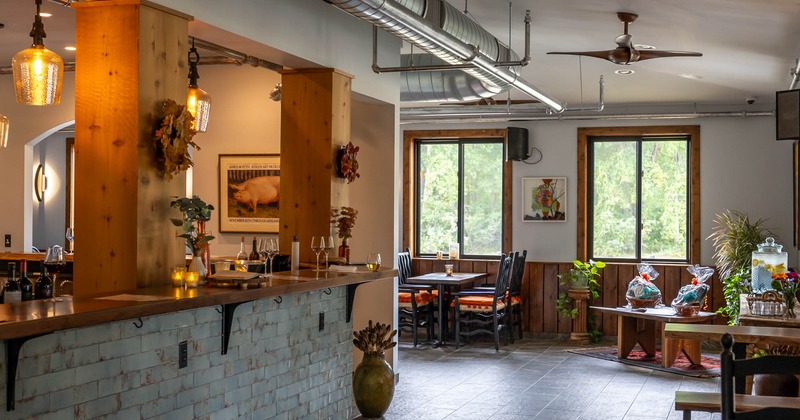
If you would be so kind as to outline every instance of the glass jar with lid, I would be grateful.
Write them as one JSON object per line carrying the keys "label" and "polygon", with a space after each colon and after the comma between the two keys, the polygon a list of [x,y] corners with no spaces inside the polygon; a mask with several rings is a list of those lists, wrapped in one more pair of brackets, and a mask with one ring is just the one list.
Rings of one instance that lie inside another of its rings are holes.
{"label": "glass jar with lid", "polygon": [[753,292],[762,292],[766,290],[772,290],[772,275],[786,272],[788,263],[788,252],[782,252],[782,245],[776,243],[773,237],[767,237],[764,243],[758,245],[757,251],[752,252],[752,262],[751,287]]}

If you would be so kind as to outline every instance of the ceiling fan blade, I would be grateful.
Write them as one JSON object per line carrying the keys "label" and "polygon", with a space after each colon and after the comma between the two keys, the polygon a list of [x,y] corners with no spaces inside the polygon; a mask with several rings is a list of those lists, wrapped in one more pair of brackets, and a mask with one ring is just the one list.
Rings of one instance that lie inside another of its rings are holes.
{"label": "ceiling fan blade", "polygon": [[704,55],[698,52],[684,51],[660,50],[639,50],[639,57],[638,61],[656,58],[669,57],[700,57]]}
{"label": "ceiling fan blade", "polygon": [[614,50],[606,50],[604,51],[593,51],[571,52],[549,52],[546,54],[565,55],[575,55],[586,56],[610,60],[609,57]]}

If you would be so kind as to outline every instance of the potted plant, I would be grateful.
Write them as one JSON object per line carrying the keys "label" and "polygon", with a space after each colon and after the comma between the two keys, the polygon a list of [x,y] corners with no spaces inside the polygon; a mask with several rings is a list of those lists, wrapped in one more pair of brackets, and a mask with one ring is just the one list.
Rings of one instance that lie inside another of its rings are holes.
{"label": "potted plant", "polygon": [[386,361],[384,357],[385,350],[395,347],[397,344],[393,339],[398,330],[392,330],[391,325],[378,323],[373,324],[371,319],[367,327],[362,330],[353,333],[354,337],[353,342],[356,347],[364,353],[362,361],[356,368],[353,374],[353,392],[356,405],[364,418],[381,418],[388,408],[392,401],[394,389],[394,374],[392,368]]}
{"label": "potted plant", "polygon": [[752,252],[758,249],[758,244],[762,243],[767,235],[772,235],[770,231],[763,226],[765,220],[761,219],[751,223],[747,214],[733,210],[728,210],[717,215],[714,221],[715,225],[713,232],[706,238],[712,240],[715,249],[714,258],[722,280],[726,306],[719,308],[716,312],[729,318],[728,325],[738,325],[740,310],[740,294],[749,294],[752,264]]}
{"label": "potted plant", "polygon": [[181,228],[182,233],[177,236],[186,240],[186,246],[191,250],[193,257],[193,261],[188,270],[200,272],[201,276],[205,275],[208,271],[202,259],[202,254],[208,247],[209,242],[215,237],[206,233],[205,224],[211,217],[211,213],[214,208],[212,205],[205,202],[196,195],[191,198],[180,198],[175,200],[170,203],[171,207],[179,209],[183,217],[179,219],[175,218],[171,219],[172,224]]}
{"label": "potted plant", "polygon": [[[588,290],[589,300],[593,300],[599,297],[600,285],[596,279],[600,277],[599,270],[607,265],[601,261],[588,260],[590,262],[583,262],[579,260],[573,260],[573,267],[568,272],[558,275],[561,285],[566,285],[569,290]],[[562,291],[559,295],[556,301],[556,309],[569,319],[577,319],[579,312],[579,308],[575,306],[573,301],[569,296],[568,291]],[[598,342],[601,336],[601,332],[595,328],[595,321],[592,315],[587,316],[589,339],[593,342]]]}
{"label": "potted plant", "polygon": [[338,237],[342,239],[342,243],[339,248],[339,257],[344,259],[346,263],[349,263],[349,246],[347,243],[352,234],[352,229],[354,226],[358,213],[358,211],[351,207],[345,206],[337,209],[336,208],[332,209],[331,223],[335,224],[338,233]]}

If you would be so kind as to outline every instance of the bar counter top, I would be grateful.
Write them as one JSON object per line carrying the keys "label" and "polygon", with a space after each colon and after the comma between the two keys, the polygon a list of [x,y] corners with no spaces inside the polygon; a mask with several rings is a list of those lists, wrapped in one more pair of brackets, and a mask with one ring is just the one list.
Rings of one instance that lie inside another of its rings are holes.
{"label": "bar counter top", "polygon": [[61,297],[62,301],[52,302],[38,300],[7,304],[0,304],[0,340],[5,340],[38,335],[67,329],[211,306],[235,304],[282,295],[359,284],[397,275],[397,271],[390,268],[372,272],[364,271],[348,272],[303,270],[287,272],[277,272],[266,280],[266,287],[243,289],[214,287],[182,288],[167,285],[81,297]]}

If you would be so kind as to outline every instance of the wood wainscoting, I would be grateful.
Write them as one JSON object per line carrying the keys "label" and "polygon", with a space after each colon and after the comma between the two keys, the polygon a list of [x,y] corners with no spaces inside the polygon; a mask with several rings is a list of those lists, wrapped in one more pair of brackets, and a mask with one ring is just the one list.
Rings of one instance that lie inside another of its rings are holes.
{"label": "wood wainscoting", "polygon": [[[559,285],[558,274],[567,272],[572,267],[572,263],[544,262],[527,261],[522,283],[523,307],[523,327],[526,332],[567,334],[571,333],[571,320],[563,317],[556,309],[555,302],[559,293],[567,288]],[[602,293],[597,300],[590,302],[591,305],[614,307],[626,305],[625,293],[629,282],[638,274],[635,263],[617,264],[608,263],[605,269],[601,270]],[[412,272],[416,275],[432,272],[444,272],[444,263],[453,263],[455,272],[489,272],[488,279],[492,283],[497,274],[498,261],[484,260],[447,260],[413,259]],[[654,281],[662,292],[663,302],[668,305],[676,295],[680,287],[690,283],[692,277],[686,269],[687,265],[653,265],[660,276]],[[706,311],[712,312],[725,305],[722,285],[716,271],[709,284],[711,288],[708,294]],[[617,336],[617,323],[615,317],[611,315],[595,314],[599,329],[607,336]],[[725,324],[727,319],[719,315],[715,320],[715,324]]]}

